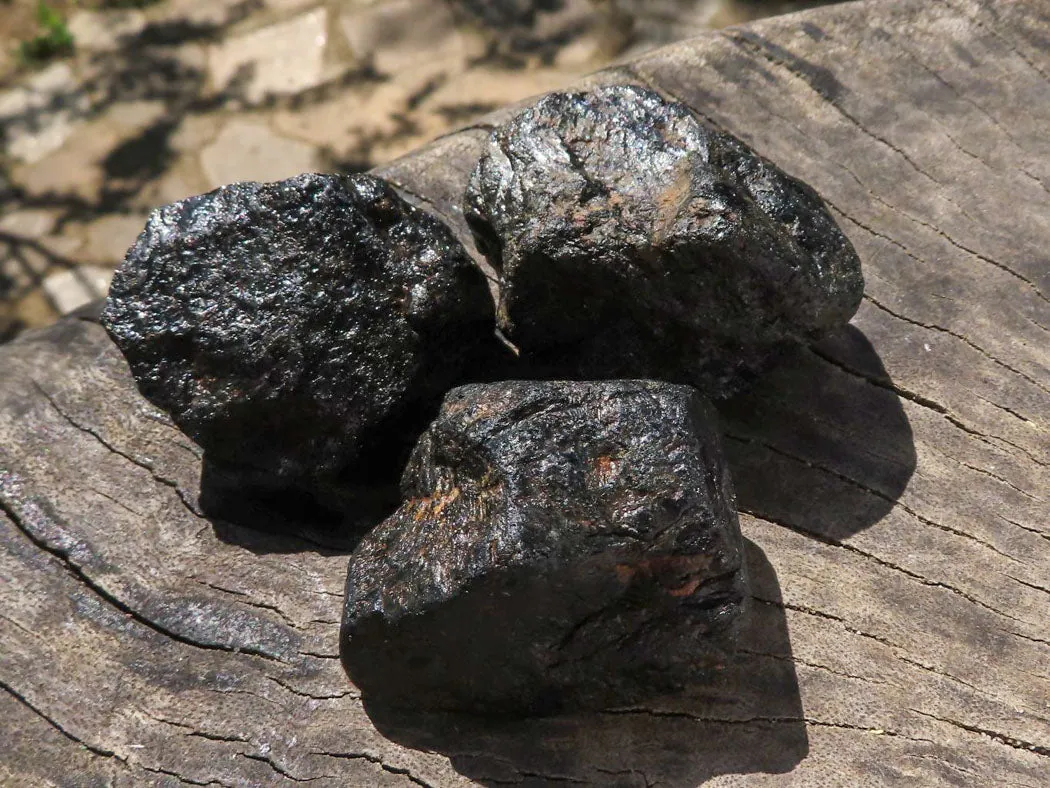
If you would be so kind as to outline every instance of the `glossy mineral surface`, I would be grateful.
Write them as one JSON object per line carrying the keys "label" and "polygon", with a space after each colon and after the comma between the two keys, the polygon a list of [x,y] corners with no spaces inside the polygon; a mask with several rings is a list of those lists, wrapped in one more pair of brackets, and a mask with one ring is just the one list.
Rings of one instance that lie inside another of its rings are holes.
{"label": "glossy mineral surface", "polygon": [[561,708],[612,706],[702,679],[722,661],[745,596],[740,535],[729,478],[711,409],[692,387],[649,381],[513,382],[460,387],[447,395],[439,417],[421,438],[404,473],[402,507],[361,542],[350,560],[342,635],[343,664],[368,701],[381,704],[491,712],[550,712]]}
{"label": "glossy mineral surface", "polygon": [[734,139],[699,120],[685,105],[666,101],[649,89],[617,85],[583,93],[553,93],[494,131],[468,185],[466,213],[481,248],[502,274],[498,318],[503,331],[540,373],[576,377],[651,377],[691,383],[718,397],[733,391],[787,343],[814,340],[849,321],[859,303],[864,286],[857,256],[816,193]]}
{"label": "glossy mineral surface", "polygon": [[353,465],[369,466],[403,439],[401,422],[425,420],[450,386],[460,381],[492,334],[492,305],[484,280],[445,225],[407,204],[385,182],[370,176],[303,175],[274,184],[239,183],[156,210],[113,280],[102,321],[128,360],[140,390],[206,450],[206,460],[252,479],[254,487],[296,487],[310,491],[332,487]]}

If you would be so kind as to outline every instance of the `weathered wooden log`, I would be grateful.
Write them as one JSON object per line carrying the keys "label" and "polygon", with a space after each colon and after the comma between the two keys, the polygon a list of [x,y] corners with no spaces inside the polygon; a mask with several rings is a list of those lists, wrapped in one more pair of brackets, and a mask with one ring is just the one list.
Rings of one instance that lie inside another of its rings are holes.
{"label": "weathered wooden log", "polygon": [[[1050,2],[901,1],[836,6],[725,31],[661,50],[591,80],[644,83],[689,105],[822,193],[863,258],[866,298],[849,331],[790,360],[724,412],[755,597],[741,654],[718,687],[615,712],[517,721],[395,716],[364,707],[338,664],[337,639],[346,557],[296,538],[272,536],[203,518],[197,503],[201,453],[136,393],[124,362],[97,324],[74,318],[0,348],[0,782],[5,784],[406,785],[535,785],[692,786],[703,783],[1046,785],[1050,758],[1050,136]],[[479,123],[382,169],[409,197],[450,220],[468,242],[459,199],[487,129]]]}

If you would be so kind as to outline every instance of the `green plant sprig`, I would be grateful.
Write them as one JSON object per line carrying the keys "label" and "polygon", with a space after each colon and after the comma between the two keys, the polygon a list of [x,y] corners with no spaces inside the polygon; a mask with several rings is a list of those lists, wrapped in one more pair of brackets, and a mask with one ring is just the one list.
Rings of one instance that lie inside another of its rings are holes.
{"label": "green plant sprig", "polygon": [[30,40],[21,42],[19,49],[19,56],[23,63],[30,65],[39,64],[56,58],[71,55],[74,50],[74,38],[60,12],[48,5],[44,0],[40,0],[37,9],[37,23],[42,32]]}

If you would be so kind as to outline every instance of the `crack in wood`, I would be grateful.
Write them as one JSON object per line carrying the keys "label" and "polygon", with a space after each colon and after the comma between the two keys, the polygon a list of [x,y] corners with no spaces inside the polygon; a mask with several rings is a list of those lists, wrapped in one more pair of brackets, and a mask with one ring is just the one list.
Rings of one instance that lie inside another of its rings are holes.
{"label": "crack in wood", "polygon": [[129,513],[139,518],[145,517],[144,513],[138,511],[130,507],[118,499],[93,486],[92,485],[89,489],[99,496],[115,504]]}
{"label": "crack in wood", "polygon": [[[1005,46],[1008,51],[1015,55],[1027,65],[1046,82],[1050,84],[1050,76],[1040,68],[1026,55],[1006,38],[993,26],[986,25],[976,14],[969,13],[970,9],[966,8],[951,0],[947,0],[948,5],[964,13],[967,19],[983,30],[989,32]],[[990,13],[996,22],[1000,22],[994,11],[984,4],[980,4],[980,8]]]}
{"label": "crack in wood", "polygon": [[910,710],[922,716],[945,723],[966,731],[988,737],[1006,746],[1016,749],[1027,751],[1043,757],[1050,757],[1050,747],[1029,742],[992,730],[950,719],[941,717],[912,708]]}
{"label": "crack in wood", "polygon": [[[907,655],[908,648],[885,637],[858,629],[841,617],[797,603],[779,602],[753,597],[756,602],[778,608],[790,610],[837,623],[847,632],[878,643],[890,649],[894,658],[906,664],[963,685],[977,694],[990,700],[997,700],[998,696],[967,681],[956,675],[922,662]],[[1011,634],[1047,645],[1044,641],[1039,641],[1009,630],[1000,630],[1007,634]]]}
{"label": "crack in wood", "polygon": [[917,573],[900,566],[848,543],[836,541],[806,529],[802,526],[798,526],[747,510],[741,508],[740,512],[760,521],[781,527],[803,536],[833,547],[838,547],[866,558],[879,565],[900,573],[925,586],[944,589],[987,611],[1024,625],[1030,625],[1030,622],[1014,617],[1003,611],[998,609],[947,583],[931,580]]}
{"label": "crack in wood", "polygon": [[239,752],[235,755],[254,761],[266,764],[272,771],[281,776],[296,782],[310,782],[322,779],[333,779],[335,775],[321,775],[310,777],[301,778],[294,775],[278,764],[271,758],[267,755],[252,753]]}
{"label": "crack in wood", "polygon": [[[1022,371],[1002,361],[968,338],[949,329],[930,323],[926,323],[906,316],[889,308],[866,291],[863,298],[880,310],[903,322],[928,330],[948,335],[964,343],[994,363],[1017,375],[1046,393],[1050,394],[1050,386],[1044,385]],[[1037,427],[1034,422],[1021,415],[1002,406],[997,406],[1023,421]]]}
{"label": "crack in wood", "polygon": [[928,443],[928,448],[940,455],[960,466],[981,474],[1009,487],[1029,499],[1035,501],[1041,501],[1043,500],[1014,484],[1007,479],[982,467],[973,465],[964,461],[945,451],[939,446]]}
{"label": "crack in wood", "polygon": [[911,736],[902,732],[882,727],[871,727],[823,720],[808,716],[773,716],[757,715],[741,718],[710,717],[683,711],[650,709],[639,707],[602,711],[601,715],[646,715],[650,716],[688,719],[700,723],[712,723],[728,725],[777,724],[797,724],[802,723],[808,726],[831,728],[861,732],[867,734],[876,734],[900,738],[914,742],[938,745],[939,743],[931,739]]}
{"label": "crack in wood", "polygon": [[365,752],[333,752],[321,750],[311,750],[309,754],[337,759],[358,760],[364,760],[377,766],[389,773],[404,776],[413,783],[424,788],[437,788],[411,772],[408,768],[396,767],[384,762],[382,758]]}
{"label": "crack in wood", "polygon": [[[1050,646],[1050,640],[1041,639],[1034,636],[1023,634],[1010,629],[999,628],[999,630],[1005,634],[1018,637],[1043,646]],[[1045,679],[1050,680],[1050,676],[1042,674],[1030,674],[1028,675],[1033,675]]]}
{"label": "crack in wood", "polygon": [[1013,520],[998,512],[995,513],[997,517],[1007,523],[1021,529],[1034,534],[1046,540],[1050,541],[1050,534],[1039,530],[1033,527],[1025,525]]}
{"label": "crack in wood", "polygon": [[[1027,156],[1028,152],[1011,133],[1009,129],[1001,124],[996,117],[989,112],[970,96],[961,91],[941,74],[927,64],[910,48],[901,46],[899,37],[896,41],[900,49],[905,53],[926,72],[951,92],[957,98],[966,103],[989,120],[999,131],[1002,135],[1012,143],[1017,150]],[[1050,187],[1040,178],[1031,174],[1022,166],[1018,165],[1018,171],[1033,181],[1044,191],[1050,194]]]}
{"label": "crack in wood", "polygon": [[182,735],[220,742],[231,743],[250,743],[248,738],[234,735],[228,735],[206,731],[196,726],[178,722],[153,714],[140,707],[139,712],[149,719],[161,724],[174,727],[187,732]]}
{"label": "crack in wood", "polygon": [[1031,428],[1041,432],[1046,432],[1046,429],[1040,424],[1025,417],[1018,412],[1006,406],[1000,404],[983,396],[977,392],[973,392],[976,398],[1004,412],[1029,426]]}
{"label": "crack in wood", "polygon": [[783,662],[799,665],[823,671],[833,675],[852,680],[858,680],[871,684],[898,687],[897,684],[868,676],[843,672],[821,663],[812,662],[793,654],[786,655],[752,650],[743,648],[738,648],[736,653],[768,658]]}
{"label": "crack in wood", "polygon": [[106,449],[112,453],[145,470],[158,482],[174,490],[177,496],[187,510],[197,518],[203,518],[203,515],[181,489],[178,483],[159,474],[155,469],[151,461],[141,459],[121,450],[109,442],[96,430],[80,423],[59,406],[57,402],[37,381],[33,380],[32,384],[57,413],[68,423],[79,431],[92,437]]}
{"label": "crack in wood", "polygon": [[215,779],[206,782],[193,780],[175,772],[158,767],[150,767],[136,762],[137,767],[151,773],[164,775],[172,777],[178,780],[181,784],[200,786],[209,786],[216,785],[222,788],[234,788],[234,786]]}
{"label": "crack in wood", "polygon": [[[1050,303],[1050,298],[1044,295],[1033,282],[1007,266],[963,245],[956,241],[944,231],[927,221],[889,202],[865,185],[862,180],[845,165],[840,163],[840,167],[851,175],[861,187],[867,191],[868,195],[892,212],[911,222],[930,230],[945,240],[952,246],[980,260],[1004,271],[1025,284],[1032,289],[1039,298]],[[928,262],[912,254],[900,243],[891,239],[887,236],[878,233],[847,215],[850,220],[870,232],[894,243],[907,252],[910,257],[923,264]],[[840,209],[835,209],[841,213]]]}
{"label": "crack in wood", "polygon": [[[943,198],[971,221],[976,222],[962,207],[944,195],[944,184],[922,169],[917,164],[906,152],[864,126],[831,97],[814,86],[809,79],[791,66],[770,47],[781,50],[779,46],[766,41],[756,34],[742,30],[722,33],[726,39],[746,51],[753,51],[772,63],[794,75],[862,132],[897,153],[918,173],[938,185]],[[962,244],[934,225],[886,203],[872,193],[876,198],[901,215],[935,232],[953,246],[1001,270],[1022,282],[1044,301],[1050,304],[1050,298],[1044,294],[1033,281],[1006,265]]]}
{"label": "crack in wood", "polygon": [[35,640],[44,642],[44,639],[40,635],[24,626],[14,619],[6,615],[0,610],[0,619],[6,621],[29,637]]}
{"label": "crack in wood", "polygon": [[727,30],[720,33],[726,40],[743,51],[755,54],[793,75],[861,132],[900,156],[919,174],[943,189],[943,184],[921,168],[905,151],[869,129],[838,103],[830,94],[813,84],[812,80],[788,63],[784,56],[796,57],[783,48],[750,31],[742,30]]}
{"label": "crack in wood", "polygon": [[900,397],[939,414],[955,427],[995,448],[1002,449],[995,441],[999,441],[1021,452],[1030,461],[1041,467],[1050,467],[1050,463],[1044,462],[1033,455],[1029,450],[998,435],[986,434],[965,423],[945,406],[929,398],[918,394],[887,378],[885,380],[867,375],[846,365],[817,347],[811,346],[807,349],[830,364],[877,387],[892,391]]}
{"label": "crack in wood", "polygon": [[609,769],[598,766],[594,770],[600,774],[604,774],[612,776],[621,776],[638,775],[642,780],[644,788],[656,788],[658,783],[650,781],[648,775],[643,771],[639,769],[625,769],[617,770]]}
{"label": "crack in wood", "polygon": [[90,743],[76,736],[31,702],[23,695],[2,679],[0,679],[0,689],[2,689],[23,706],[43,720],[66,738],[97,756],[114,759],[126,765],[126,761],[113,751]]}
{"label": "crack in wood", "polygon": [[[112,607],[148,629],[170,640],[204,650],[238,653],[262,658],[270,661],[283,662],[281,658],[262,649],[252,646],[237,647],[199,641],[174,631],[160,623],[149,618],[95,582],[82,567],[72,560],[69,549],[52,545],[37,531],[48,530],[64,533],[38,506],[22,495],[20,479],[11,472],[0,470],[0,509],[23,534],[37,547],[54,557],[58,562],[74,579]],[[51,527],[43,529],[33,527],[34,522],[38,525],[43,522]]]}
{"label": "crack in wood", "polygon": [[920,522],[924,524],[974,542],[991,551],[1015,563],[1020,563],[1019,560],[999,550],[992,545],[971,534],[937,522],[920,514],[899,499],[885,494],[843,473],[819,464],[757,439],[732,434],[727,432],[725,438],[752,445],[758,445],[774,453],[813,469],[839,479],[873,496],[890,503],[892,507],[900,509]]}
{"label": "crack in wood", "polygon": [[1050,590],[1046,587],[1042,586],[1014,577],[1011,574],[1010,578],[1015,581],[1034,590],[1050,596]]}
{"label": "crack in wood", "polygon": [[275,612],[290,628],[297,629],[301,626],[275,605],[259,601],[246,592],[239,591],[214,584],[196,577],[190,577],[189,579],[207,588],[236,597],[239,602],[255,608]]}
{"label": "crack in wood", "polygon": [[348,689],[342,692],[331,694],[316,694],[306,691],[298,689],[274,676],[268,675],[265,678],[277,684],[285,690],[301,697],[307,698],[320,701],[327,700],[335,700],[349,697],[353,700],[360,700],[360,693],[354,689]]}
{"label": "crack in wood", "polygon": [[560,783],[580,785],[589,785],[594,784],[590,781],[564,775],[559,775],[530,771],[524,771],[517,768],[518,767],[511,766],[521,777],[521,779],[515,780],[507,780],[499,778],[487,777],[485,782],[497,785],[518,785],[522,783],[527,779],[534,780],[542,780],[546,783]]}

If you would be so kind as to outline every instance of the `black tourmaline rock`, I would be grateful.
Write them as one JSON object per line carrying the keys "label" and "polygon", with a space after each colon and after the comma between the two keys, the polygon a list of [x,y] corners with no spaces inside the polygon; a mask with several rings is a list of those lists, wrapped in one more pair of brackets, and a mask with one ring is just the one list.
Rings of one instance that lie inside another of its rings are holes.
{"label": "black tourmaline rock", "polygon": [[692,387],[659,382],[622,380],[602,382],[512,382],[459,387],[448,394],[438,417],[418,443],[403,477],[403,505],[359,544],[350,560],[341,641],[344,666],[367,700],[378,705],[484,712],[552,712],[558,709],[618,705],[702,679],[725,657],[746,593],[740,535],[730,482],[712,410]]}
{"label": "black tourmaline rock", "polygon": [[[492,337],[492,305],[485,281],[445,225],[403,201],[385,182],[370,176],[303,175],[274,184],[239,183],[156,210],[115,276],[101,321],[128,360],[141,391],[205,449],[210,466],[225,469],[227,478],[250,480],[254,489],[301,490],[328,500],[350,469],[394,460],[403,421],[427,423],[450,385],[460,382]],[[404,442],[406,453],[418,431]]]}
{"label": "black tourmaline rock", "polygon": [[584,93],[553,93],[493,132],[468,187],[465,210],[480,247],[502,274],[498,316],[500,327],[539,373],[577,377],[650,377],[693,383],[716,397],[730,393],[788,343],[812,341],[848,322],[861,300],[863,281],[858,258],[815,192],[731,137],[698,120],[685,105],[665,101],[649,89],[616,85]]}

